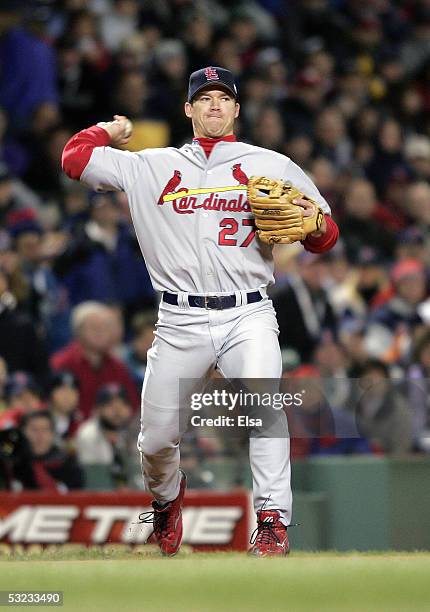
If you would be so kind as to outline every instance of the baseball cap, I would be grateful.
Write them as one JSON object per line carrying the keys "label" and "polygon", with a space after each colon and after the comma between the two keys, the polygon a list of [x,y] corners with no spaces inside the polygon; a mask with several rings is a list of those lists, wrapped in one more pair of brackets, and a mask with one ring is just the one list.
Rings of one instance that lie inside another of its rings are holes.
{"label": "baseball cap", "polygon": [[311,364],[302,364],[290,372],[290,377],[295,378],[321,378],[321,374],[318,368]]}
{"label": "baseball cap", "polygon": [[423,231],[419,227],[415,226],[410,226],[404,230],[399,234],[398,239],[399,244],[404,245],[425,245],[425,237]]}
{"label": "baseball cap", "polygon": [[195,95],[203,88],[212,85],[222,85],[232,93],[235,98],[237,98],[238,94],[233,75],[230,71],[221,67],[212,67],[212,66],[197,70],[190,75],[188,93],[188,102],[191,102]]}
{"label": "baseball cap", "polygon": [[382,259],[381,255],[379,251],[368,245],[364,245],[357,253],[356,262],[358,266],[364,267],[373,266],[377,266],[382,264]]}
{"label": "baseball cap", "polygon": [[391,274],[392,281],[396,283],[407,277],[412,277],[421,275],[425,274],[425,269],[423,264],[419,261],[415,259],[405,259],[396,263],[392,269]]}
{"label": "baseball cap", "polygon": [[7,392],[8,399],[14,397],[26,391],[31,391],[37,394],[39,394],[40,391],[38,386],[31,375],[24,371],[16,371],[8,377],[6,388]]}
{"label": "baseball cap", "polygon": [[116,398],[120,398],[127,402],[128,400],[126,392],[124,387],[116,383],[109,383],[104,385],[98,390],[96,398],[96,405],[100,406],[108,403],[112,400]]}
{"label": "baseball cap", "polygon": [[78,383],[76,377],[71,372],[63,370],[65,371],[58,371],[54,373],[50,381],[49,389],[51,393],[56,389],[60,387],[66,386],[71,387],[78,388]]}

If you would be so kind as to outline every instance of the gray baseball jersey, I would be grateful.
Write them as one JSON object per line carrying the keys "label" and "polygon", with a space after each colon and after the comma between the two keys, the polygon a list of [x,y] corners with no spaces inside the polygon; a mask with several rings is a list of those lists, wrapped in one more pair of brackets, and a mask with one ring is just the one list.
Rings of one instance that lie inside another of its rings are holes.
{"label": "gray baseball jersey", "polygon": [[319,203],[324,212],[330,213],[330,207],[310,179],[297,165],[284,155],[245,143],[220,141],[215,145],[208,160],[201,146],[196,142],[177,148],[149,149],[136,153],[117,150],[110,147],[96,147],[81,177],[82,181],[99,191],[122,190],[127,193],[132,217],[139,244],[155,289],[161,291],[200,293],[230,293],[236,290],[249,290],[264,287],[274,282],[272,251],[270,246],[262,244],[255,236],[252,218],[246,194],[247,179],[252,175],[261,175],[290,181]]}

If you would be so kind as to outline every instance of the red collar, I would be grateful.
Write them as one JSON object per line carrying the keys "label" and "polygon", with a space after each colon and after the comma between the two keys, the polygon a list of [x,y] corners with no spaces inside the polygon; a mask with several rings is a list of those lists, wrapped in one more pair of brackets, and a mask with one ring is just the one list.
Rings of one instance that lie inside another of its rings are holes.
{"label": "red collar", "polygon": [[192,143],[199,143],[203,149],[208,158],[213,148],[218,142],[224,141],[227,142],[234,142],[237,140],[235,135],[229,135],[224,137],[218,138],[194,138]]}

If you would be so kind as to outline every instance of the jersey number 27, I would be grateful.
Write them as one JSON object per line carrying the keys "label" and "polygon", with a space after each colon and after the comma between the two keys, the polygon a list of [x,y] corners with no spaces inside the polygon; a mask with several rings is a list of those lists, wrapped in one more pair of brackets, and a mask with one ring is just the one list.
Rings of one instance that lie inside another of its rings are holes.
{"label": "jersey number 27", "polygon": [[[220,223],[220,227],[221,229],[218,236],[218,244],[221,246],[237,246],[237,239],[234,237],[239,230],[239,222],[234,218],[224,218]],[[244,240],[239,246],[242,247],[248,247],[255,235],[256,230],[255,228],[253,219],[245,218],[242,221],[242,226],[246,226],[251,227],[251,230]]]}

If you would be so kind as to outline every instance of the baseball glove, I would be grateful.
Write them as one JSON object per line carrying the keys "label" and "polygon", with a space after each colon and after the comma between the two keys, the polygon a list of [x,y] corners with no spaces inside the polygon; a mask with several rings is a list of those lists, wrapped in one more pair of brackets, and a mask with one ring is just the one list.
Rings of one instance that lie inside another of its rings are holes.
{"label": "baseball glove", "polygon": [[[250,176],[247,189],[248,198],[255,220],[258,238],[266,244],[290,244],[296,241],[303,241],[309,233],[319,230],[324,218],[324,213],[317,203],[289,182],[257,176]],[[305,199],[312,203],[315,212],[310,216],[304,216],[304,209],[299,205],[293,204],[294,199]]]}

